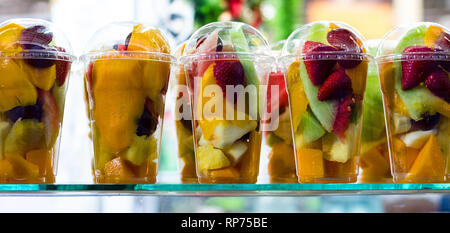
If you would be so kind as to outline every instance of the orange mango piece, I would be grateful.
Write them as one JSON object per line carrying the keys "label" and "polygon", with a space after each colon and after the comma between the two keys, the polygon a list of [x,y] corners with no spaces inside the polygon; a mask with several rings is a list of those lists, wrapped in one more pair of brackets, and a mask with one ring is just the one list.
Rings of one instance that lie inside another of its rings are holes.
{"label": "orange mango piece", "polygon": [[352,85],[353,93],[358,95],[363,96],[365,88],[365,84],[367,75],[368,67],[368,62],[367,60],[363,60],[359,65],[351,69],[344,70],[346,71],[344,72],[348,75],[351,80]]}
{"label": "orange mango piece", "polygon": [[297,151],[297,166],[298,170],[297,172],[299,176],[304,176],[311,177],[320,178],[324,177],[325,172],[324,171],[323,152],[321,150],[306,148],[299,148]]}
{"label": "orange mango piece", "polygon": [[434,48],[434,45],[436,41],[439,37],[444,31],[442,28],[434,25],[430,25],[432,26],[429,26],[426,32],[424,40],[427,47]]}
{"label": "orange mango piece", "polygon": [[27,161],[36,165],[39,167],[39,174],[42,175],[50,175],[47,173],[53,173],[52,170],[52,166],[51,155],[50,151],[49,151],[45,149],[40,149],[36,150],[33,150],[26,153],[26,159]]}
{"label": "orange mango piece", "polygon": [[133,177],[134,177],[134,175],[131,169],[127,166],[126,161],[122,159],[119,157],[116,158],[110,161],[105,164],[104,171],[106,178],[107,181],[113,181],[117,182],[118,181],[123,182]]}
{"label": "orange mango piece", "polygon": [[445,173],[446,159],[442,153],[438,144],[436,136],[432,134],[420,152],[410,170],[408,174],[405,178],[405,182],[444,182],[445,177]]}
{"label": "orange mango piece", "polygon": [[0,179],[3,178],[12,178],[13,176],[13,167],[11,163],[7,160],[0,160]]}
{"label": "orange mango piece", "polygon": [[39,175],[39,167],[36,165],[27,161],[25,158],[19,155],[7,155],[6,157],[12,165],[13,167],[15,177],[19,178],[32,179],[37,178]]}
{"label": "orange mango piece", "polygon": [[418,149],[411,148],[406,146],[403,141],[397,138],[394,138],[393,141],[394,157],[394,161],[396,168],[396,172],[404,173],[408,172],[416,159],[419,153]]}
{"label": "orange mango piece", "polygon": [[273,146],[269,156],[268,172],[270,176],[274,176],[282,178],[283,177],[291,178],[296,176],[295,160],[293,146],[287,144],[283,142],[279,142]]}
{"label": "orange mango piece", "polygon": [[219,169],[210,171],[210,177],[214,179],[217,178],[221,178],[221,179],[225,178],[234,179],[238,179],[240,176],[240,174],[238,170],[232,167],[228,167],[228,168]]}
{"label": "orange mango piece", "polygon": [[361,156],[360,164],[362,169],[361,178],[362,182],[378,182],[390,176],[390,168],[389,159],[382,154],[376,147],[374,147],[362,155]]}

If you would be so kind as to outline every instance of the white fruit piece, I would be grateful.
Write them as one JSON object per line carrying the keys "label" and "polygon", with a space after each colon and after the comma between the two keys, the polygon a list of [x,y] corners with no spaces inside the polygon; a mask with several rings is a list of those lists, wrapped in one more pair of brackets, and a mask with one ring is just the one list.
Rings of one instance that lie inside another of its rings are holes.
{"label": "white fruit piece", "polygon": [[230,123],[223,121],[218,124],[214,130],[214,132],[211,140],[209,141],[217,148],[224,149],[228,147],[240,138],[257,127],[257,122],[255,121],[249,121],[247,125],[243,128],[238,127]]}
{"label": "white fruit piece", "polygon": [[431,134],[436,134],[437,132],[434,128],[433,130],[423,131],[416,131],[405,134],[400,137],[400,139],[404,142],[407,147],[409,147],[417,149],[421,149],[422,147],[426,142]]}
{"label": "white fruit piece", "polygon": [[234,162],[238,162],[242,156],[247,150],[248,147],[246,142],[241,141],[237,141],[239,142],[234,143],[228,148],[225,150],[224,150],[226,154],[231,156],[232,157]]}
{"label": "white fruit piece", "polygon": [[393,116],[392,121],[393,119],[393,126],[394,126],[393,130],[393,134],[399,134],[407,132],[411,129],[411,122],[410,118],[397,113],[394,113]]}

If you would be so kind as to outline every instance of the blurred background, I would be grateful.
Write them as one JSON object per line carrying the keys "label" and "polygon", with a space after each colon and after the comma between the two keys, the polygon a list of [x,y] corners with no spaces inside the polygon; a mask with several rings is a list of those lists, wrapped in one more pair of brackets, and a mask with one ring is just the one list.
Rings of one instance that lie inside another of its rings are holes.
{"label": "blurred background", "polygon": [[[284,0],[0,0],[0,22],[12,18],[40,18],[54,22],[69,38],[76,55],[81,55],[88,40],[99,27],[115,21],[138,21],[156,26],[166,33],[173,49],[188,38],[194,31],[205,24],[216,21],[242,21],[259,29],[271,43],[286,39],[293,30],[306,23],[319,20],[332,20],[341,21],[353,26],[368,39],[379,39],[395,25],[418,21],[434,21],[450,28],[450,0]],[[397,210],[407,211],[405,204],[409,201],[404,198],[393,196],[362,196],[350,196],[288,197],[284,198],[270,197],[193,198],[187,197],[91,197],[66,197],[56,201],[51,198],[41,198],[42,202],[37,203],[31,198],[22,197],[12,202],[7,198],[0,198],[0,211],[13,211],[41,209],[45,207],[50,211],[87,211],[91,212],[126,211],[159,212],[182,211],[197,211],[226,212],[241,211],[264,212],[296,212],[300,211],[317,212],[374,212],[395,211],[395,200],[402,199]],[[91,157],[89,153],[88,126],[83,99],[82,76],[80,68],[76,65],[72,74],[66,100],[66,105],[57,183],[92,183],[91,170]],[[176,139],[172,111],[174,104],[173,93],[168,92],[161,155],[159,182],[178,182],[176,147],[173,146]],[[422,206],[417,210],[428,211],[448,211],[448,204],[440,194],[410,195],[412,202]],[[260,182],[264,182],[267,158],[262,157]]]}

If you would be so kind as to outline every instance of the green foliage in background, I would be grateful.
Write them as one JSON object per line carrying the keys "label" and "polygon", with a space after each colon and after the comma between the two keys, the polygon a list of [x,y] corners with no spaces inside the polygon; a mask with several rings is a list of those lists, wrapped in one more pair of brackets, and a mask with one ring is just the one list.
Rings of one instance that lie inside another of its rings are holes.
{"label": "green foliage in background", "polygon": [[269,33],[270,36],[269,41],[274,42],[281,40],[287,39],[291,32],[303,24],[305,20],[305,12],[304,0],[268,0],[267,3],[273,5],[276,10],[275,17],[263,23],[265,31]]}
{"label": "green foliage in background", "polygon": [[227,5],[222,1],[224,0],[191,0],[192,3],[195,11],[194,16],[195,27],[198,28],[206,24],[217,21],[221,13],[226,10],[225,6]]}

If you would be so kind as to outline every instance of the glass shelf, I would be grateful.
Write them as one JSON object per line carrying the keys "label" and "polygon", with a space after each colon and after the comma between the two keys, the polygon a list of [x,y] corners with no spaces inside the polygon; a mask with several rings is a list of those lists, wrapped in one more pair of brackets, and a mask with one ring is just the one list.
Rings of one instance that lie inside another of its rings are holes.
{"label": "glass shelf", "polygon": [[446,193],[450,194],[450,183],[436,183],[432,184],[138,184],[112,185],[90,184],[54,184],[50,185],[30,184],[0,184],[0,196],[4,195],[8,195],[49,194],[55,193],[65,195],[149,195],[177,195],[212,196],[263,195],[283,196],[296,195],[346,194],[398,194],[421,193]]}

